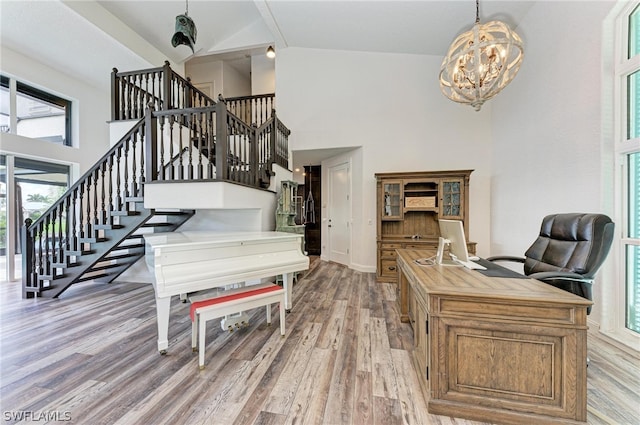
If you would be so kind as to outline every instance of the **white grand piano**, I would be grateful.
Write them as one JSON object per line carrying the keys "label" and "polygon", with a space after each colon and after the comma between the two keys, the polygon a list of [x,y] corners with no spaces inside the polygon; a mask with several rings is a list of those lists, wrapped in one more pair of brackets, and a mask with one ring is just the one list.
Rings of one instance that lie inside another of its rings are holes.
{"label": "white grand piano", "polygon": [[207,231],[184,231],[145,235],[147,265],[154,274],[154,286],[156,298],[158,335],[158,350],[164,355],[168,347],[168,333],[171,297],[212,288],[282,275],[285,294],[285,307],[287,311],[291,309],[291,295],[294,273],[309,269],[309,258],[302,253],[302,235],[282,232],[242,232],[226,233]]}

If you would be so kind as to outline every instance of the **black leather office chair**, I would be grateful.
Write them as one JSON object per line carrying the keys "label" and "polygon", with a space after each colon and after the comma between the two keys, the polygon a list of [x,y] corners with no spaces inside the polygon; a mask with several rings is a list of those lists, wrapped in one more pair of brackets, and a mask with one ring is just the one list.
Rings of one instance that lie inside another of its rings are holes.
{"label": "black leather office chair", "polygon": [[[525,257],[501,256],[494,256],[486,259],[490,261],[512,261],[524,263],[524,273],[528,276],[583,297],[592,300],[592,284],[596,273],[603,263],[607,256],[613,240],[614,224],[608,216],[600,214],[565,213],[549,215],[543,219],[539,236],[525,253]],[[592,310],[588,307],[587,314]]]}

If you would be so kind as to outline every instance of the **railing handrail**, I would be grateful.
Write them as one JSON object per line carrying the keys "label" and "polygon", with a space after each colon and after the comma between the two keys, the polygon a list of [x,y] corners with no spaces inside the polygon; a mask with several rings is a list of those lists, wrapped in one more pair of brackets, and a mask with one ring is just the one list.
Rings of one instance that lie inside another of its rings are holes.
{"label": "railing handrail", "polygon": [[73,191],[77,189],[86,182],[89,177],[97,170],[99,170],[110,156],[124,145],[124,143],[144,125],[144,118],[136,123],[126,134],[103,155],[100,159],[96,161],[94,165],[83,174],[70,188],[66,190],[64,194],[55,202],[37,219],[33,221],[29,229],[35,228],[39,224],[65,201]]}
{"label": "railing handrail", "polygon": [[144,110],[149,101],[153,101],[157,110],[180,109],[186,107],[208,105],[215,105],[216,101],[207,94],[194,86],[190,81],[171,69],[169,61],[165,61],[163,66],[134,71],[120,72],[114,67],[111,76],[112,94],[111,117],[112,121],[139,119],[145,114]]}
{"label": "railing handrail", "polygon": [[[212,106],[200,107],[184,108],[180,109],[181,112],[188,113],[216,112],[216,106],[214,105]],[[165,110],[152,111],[152,114],[157,117],[175,115],[176,113],[176,109],[171,109]]]}
{"label": "railing handrail", "polygon": [[268,98],[275,97],[275,93],[264,93],[266,94],[253,95],[241,96],[229,98],[225,98],[226,101],[230,102],[235,101],[239,101],[255,99]]}
{"label": "railing handrail", "polygon": [[142,69],[144,70],[126,71],[122,72],[117,70],[117,68],[113,68],[113,72],[114,72],[116,76],[120,77],[137,75],[142,74],[146,74],[155,72],[159,72],[163,71],[164,67],[153,67],[155,68]]}
{"label": "railing handrail", "polygon": [[275,119],[273,116],[271,117],[261,125],[258,127],[257,128],[257,132],[262,132],[268,127],[272,126]]}
{"label": "railing handrail", "polygon": [[181,81],[185,84],[189,86],[189,90],[192,91],[199,93],[202,97],[206,98],[211,104],[211,105],[215,105],[216,103],[214,99],[213,99],[208,95],[197,88],[191,83],[190,79],[182,77],[182,76],[169,67],[171,74],[172,79],[176,79]]}

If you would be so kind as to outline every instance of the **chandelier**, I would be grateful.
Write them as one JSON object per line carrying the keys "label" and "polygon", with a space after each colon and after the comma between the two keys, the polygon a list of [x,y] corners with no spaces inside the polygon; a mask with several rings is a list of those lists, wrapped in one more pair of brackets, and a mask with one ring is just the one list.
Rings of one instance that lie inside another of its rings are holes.
{"label": "chandelier", "polygon": [[500,21],[492,21],[481,25],[479,21],[479,0],[476,0],[476,20],[472,29],[459,35],[452,43],[447,54],[442,63],[439,77],[441,90],[445,96],[454,101],[465,104],[469,104],[479,111],[483,103],[496,95],[511,82],[519,70],[523,57],[523,44],[521,38],[504,23]]}

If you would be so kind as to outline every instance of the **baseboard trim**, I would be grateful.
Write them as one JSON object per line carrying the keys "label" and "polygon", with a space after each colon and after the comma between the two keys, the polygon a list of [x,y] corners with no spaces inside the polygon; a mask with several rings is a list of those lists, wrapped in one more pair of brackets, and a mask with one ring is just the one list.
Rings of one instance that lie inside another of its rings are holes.
{"label": "baseboard trim", "polygon": [[639,360],[640,360],[640,351],[636,349],[628,344],[617,334],[612,332],[608,333],[604,332],[601,328],[599,323],[592,320],[588,318],[587,321],[589,328],[588,333],[595,333],[597,337],[602,339],[606,342],[619,349],[623,351],[627,354]]}

